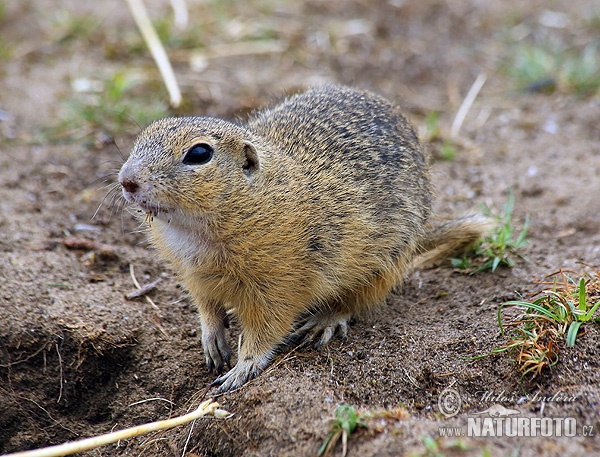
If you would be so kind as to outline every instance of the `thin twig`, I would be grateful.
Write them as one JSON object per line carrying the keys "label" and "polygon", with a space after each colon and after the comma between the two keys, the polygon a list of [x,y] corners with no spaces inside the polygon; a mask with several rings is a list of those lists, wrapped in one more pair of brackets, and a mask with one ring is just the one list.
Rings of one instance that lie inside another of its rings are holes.
{"label": "thin twig", "polygon": [[[150,318],[149,321],[154,325],[155,325],[165,338],[165,339],[169,339],[169,335],[165,330],[160,323],[160,317],[158,313],[154,313],[155,320]],[[133,264],[130,264],[130,276],[135,287],[139,290],[145,289],[140,284],[137,279],[135,275],[134,268]],[[155,303],[148,295],[144,295],[144,297],[149,304],[156,310],[159,311],[159,307]]]}
{"label": "thin twig", "polygon": [[178,107],[181,103],[182,99],[181,92],[177,83],[170,61],[157,33],[149,18],[144,4],[142,0],[126,0],[136,23],[158,67],[170,97],[170,104],[174,107]]}
{"label": "thin twig", "polygon": [[135,275],[134,268],[133,264],[130,264],[130,276],[134,285],[136,288],[137,289],[141,289],[141,286],[137,279]]}
{"label": "thin twig", "polygon": [[60,386],[59,395],[56,403],[60,403],[61,397],[62,399],[63,389],[63,385],[64,377],[63,372],[62,357],[60,351],[59,345],[55,344],[56,349],[59,361],[59,378]]}
{"label": "thin twig", "polygon": [[2,457],[58,457],[72,454],[83,451],[97,448],[102,446],[156,431],[164,430],[188,423],[206,415],[213,414],[215,417],[222,418],[229,416],[228,412],[218,409],[218,403],[207,400],[191,413],[171,419],[149,423],[115,432],[77,441],[65,443],[61,445],[53,446],[36,450],[8,454]]}
{"label": "thin twig", "polygon": [[[130,276],[135,287],[140,290],[143,289],[143,288],[138,281],[135,275],[134,268],[133,264],[130,264]],[[154,309],[159,310],[159,308],[156,304],[151,298],[146,295],[143,296],[146,300]]]}
{"label": "thin twig", "polygon": [[191,438],[196,421],[194,420],[191,424],[189,433],[188,434],[182,453],[182,457],[185,457],[188,445]]}
{"label": "thin twig", "polygon": [[419,385],[415,379],[409,374],[405,368],[403,368],[403,370],[406,376],[410,383],[418,389],[422,390],[423,388],[423,387]]}
{"label": "thin twig", "polygon": [[152,401],[163,401],[168,403],[172,405],[170,406],[174,406],[174,403],[171,401],[167,399],[160,397],[152,397],[154,398],[150,398],[142,400],[129,404],[128,407],[131,407],[136,405],[141,404]]}
{"label": "thin twig", "polygon": [[158,278],[158,279],[139,288],[138,288],[134,291],[125,295],[125,299],[132,300],[139,297],[144,296],[145,296],[156,288],[157,284],[161,281],[161,278]]}
{"label": "thin twig", "polygon": [[457,137],[460,129],[469,110],[487,78],[487,77],[484,73],[480,73],[468,92],[459,109],[456,115],[452,125],[450,134],[452,138]]}

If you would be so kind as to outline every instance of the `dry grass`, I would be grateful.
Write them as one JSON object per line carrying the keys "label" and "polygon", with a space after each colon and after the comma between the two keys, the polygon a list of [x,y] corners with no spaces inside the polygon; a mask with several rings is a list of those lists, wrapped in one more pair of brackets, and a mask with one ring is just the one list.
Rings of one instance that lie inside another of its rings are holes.
{"label": "dry grass", "polygon": [[[514,354],[519,371],[525,376],[529,375],[534,378],[540,375],[545,368],[555,365],[559,359],[559,351],[565,347],[573,347],[583,324],[599,320],[592,317],[600,305],[600,274],[596,268],[591,273],[586,271],[580,273],[562,270],[550,275],[541,284],[553,286],[534,295],[532,301],[510,301],[503,304],[498,311],[498,323],[502,334],[508,338],[509,342],[501,348],[496,349],[493,353],[503,352],[507,351]],[[502,313],[508,308],[518,310],[518,314],[511,319]]]}

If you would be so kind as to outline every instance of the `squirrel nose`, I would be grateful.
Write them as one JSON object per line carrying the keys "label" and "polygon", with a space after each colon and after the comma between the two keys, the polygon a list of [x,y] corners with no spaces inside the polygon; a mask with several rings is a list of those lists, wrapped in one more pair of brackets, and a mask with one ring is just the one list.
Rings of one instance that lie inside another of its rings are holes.
{"label": "squirrel nose", "polygon": [[126,191],[130,193],[134,193],[139,189],[139,185],[134,179],[127,177],[120,180],[121,185],[125,190]]}

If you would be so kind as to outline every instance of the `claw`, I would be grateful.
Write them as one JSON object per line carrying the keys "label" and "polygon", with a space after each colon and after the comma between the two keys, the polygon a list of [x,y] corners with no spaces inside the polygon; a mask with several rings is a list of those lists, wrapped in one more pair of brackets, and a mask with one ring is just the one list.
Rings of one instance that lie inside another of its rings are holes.
{"label": "claw", "polygon": [[212,358],[211,358],[207,356],[205,359],[207,367],[210,373],[211,372],[214,370],[215,366],[214,362],[213,362]]}
{"label": "claw", "polygon": [[220,386],[223,382],[224,381],[222,376],[217,377],[214,381],[209,384],[209,387],[213,387]]}
{"label": "claw", "polygon": [[317,315],[311,317],[297,330],[288,338],[291,341],[301,340],[299,341],[312,340],[317,347],[324,346],[336,335],[346,339],[348,331],[348,321],[351,317],[347,315],[335,315],[329,316],[321,315]]}
{"label": "claw", "polygon": [[225,337],[225,326],[221,324],[215,328],[212,328],[203,324],[202,333],[202,342],[206,363],[209,370],[211,371],[215,370],[219,375],[223,373],[225,363],[230,369],[231,365],[231,351]]}
{"label": "claw", "polygon": [[210,372],[216,372],[217,375],[222,375],[226,364],[229,371],[231,368],[231,353],[224,354],[226,355],[220,354],[223,361],[221,361],[215,365],[213,359],[209,357],[206,357],[206,361],[208,368]]}
{"label": "claw", "polygon": [[252,379],[258,376],[268,365],[272,355],[268,353],[260,356],[248,356],[242,359],[238,360],[238,362],[230,371],[214,380],[210,385],[212,387],[220,386],[215,393],[219,394],[234,390],[242,386]]}

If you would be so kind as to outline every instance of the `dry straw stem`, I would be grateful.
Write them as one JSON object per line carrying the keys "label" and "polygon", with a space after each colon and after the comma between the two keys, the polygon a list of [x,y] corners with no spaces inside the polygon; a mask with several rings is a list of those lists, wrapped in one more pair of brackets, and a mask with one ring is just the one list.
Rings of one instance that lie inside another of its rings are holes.
{"label": "dry straw stem", "polygon": [[457,137],[461,127],[467,114],[471,107],[479,92],[483,86],[487,78],[486,74],[480,73],[468,92],[459,109],[456,115],[451,128],[451,137],[453,138]]}
{"label": "dry straw stem", "polygon": [[[145,293],[149,292],[144,290],[153,285],[155,286],[158,282],[158,280],[148,285],[142,287],[138,281],[135,275],[134,268],[133,264],[130,264],[130,274],[132,281],[139,292],[143,295],[146,300],[154,309],[158,311],[160,309],[152,299]],[[150,319],[150,322],[157,327],[157,328],[166,339],[169,339],[169,335],[161,325],[157,314],[154,316],[158,319],[154,320]],[[131,295],[136,293],[132,293]]]}
{"label": "dry straw stem", "polygon": [[160,280],[160,279],[154,282],[142,287],[138,281],[135,275],[134,268],[133,264],[130,264],[130,276],[134,285],[137,290],[137,295],[135,291],[130,294],[127,294],[126,298],[130,299],[139,296],[143,296],[146,300],[154,309],[158,310],[159,308],[151,298],[146,295],[148,291],[144,290],[151,286],[155,287]]}
{"label": "dry straw stem", "polygon": [[170,96],[170,104],[176,108],[181,104],[182,98],[181,93],[168,57],[155,29],[152,24],[149,18],[144,4],[142,0],[127,0],[128,5],[145,42],[149,48],[162,76]]}
{"label": "dry straw stem", "polygon": [[187,28],[189,20],[188,8],[185,0],[171,0],[171,5],[173,9],[174,13],[174,22],[176,27],[183,30],[183,29]]}
{"label": "dry straw stem", "polygon": [[218,408],[218,403],[207,400],[201,404],[197,409],[192,412],[185,415],[166,420],[154,422],[99,436],[36,450],[8,454],[0,457],[57,457],[69,455],[79,452],[96,448],[130,438],[156,431],[165,430],[181,425],[183,425],[206,415],[213,415],[218,418],[224,418],[230,416],[228,412]]}

